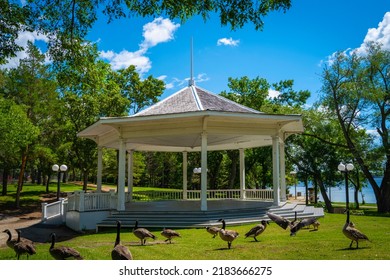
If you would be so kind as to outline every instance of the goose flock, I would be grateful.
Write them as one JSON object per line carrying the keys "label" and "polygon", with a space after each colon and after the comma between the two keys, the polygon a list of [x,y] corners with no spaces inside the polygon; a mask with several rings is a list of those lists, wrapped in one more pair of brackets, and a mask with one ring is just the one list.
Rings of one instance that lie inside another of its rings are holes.
{"label": "goose flock", "polygon": [[[283,229],[290,228],[290,236],[295,236],[300,229],[313,227],[313,231],[317,231],[320,224],[316,218],[312,217],[298,220],[296,211],[293,221],[271,212],[266,212],[270,220],[261,220],[260,223],[254,226],[245,233],[245,238],[252,237],[256,243],[260,235],[264,233],[271,220]],[[16,253],[15,257],[19,260],[25,254],[27,259],[32,255],[36,254],[36,249],[34,243],[30,240],[21,236],[21,230],[17,230],[18,238],[12,238],[11,230],[7,229],[2,232],[7,233],[8,237],[5,244]],[[56,247],[56,233],[52,232],[50,235],[51,241],[49,252],[52,257],[57,260],[65,260],[69,259],[78,260],[83,260],[84,258],[76,249],[62,245]],[[205,227],[207,233],[211,234],[213,238],[219,237],[222,241],[227,242],[227,248],[231,249],[234,241],[240,236],[239,232],[233,229],[227,229],[225,220],[221,218],[217,222],[221,223],[221,227],[215,226],[209,226]],[[133,256],[129,248],[121,243],[121,220],[116,221],[116,237],[113,248],[111,251],[111,260],[133,260]],[[346,210],[347,219],[342,229],[344,235],[351,240],[349,248],[352,248],[353,242],[356,242],[356,250],[359,246],[359,241],[370,241],[366,235],[357,229],[354,223],[350,219],[350,211]],[[140,221],[136,220],[133,228],[131,231],[140,241],[141,246],[146,245],[146,239],[158,239],[152,232],[145,228],[138,226]],[[172,239],[181,237],[181,234],[176,231],[171,229],[164,228],[160,233],[165,239],[166,243],[172,244]]]}

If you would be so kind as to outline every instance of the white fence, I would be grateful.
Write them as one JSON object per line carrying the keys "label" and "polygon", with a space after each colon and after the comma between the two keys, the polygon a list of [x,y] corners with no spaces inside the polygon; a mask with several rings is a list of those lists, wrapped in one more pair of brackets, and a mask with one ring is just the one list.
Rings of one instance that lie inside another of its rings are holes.
{"label": "white fence", "polygon": [[68,208],[67,206],[68,211],[77,211],[81,212],[88,211],[95,211],[115,209],[116,208],[117,198],[115,190],[111,190],[107,193],[100,193],[96,192],[86,193],[82,191],[77,191],[72,194],[68,194]]}
{"label": "white fence", "polygon": [[[42,203],[42,221],[46,221],[55,218],[60,219],[63,223],[65,220],[66,211],[76,211],[80,212],[89,211],[98,211],[116,209],[117,203],[117,196],[114,189],[107,193],[99,193],[95,192],[87,193],[83,191],[76,191],[68,195],[66,199],[61,198],[61,200],[50,204]],[[238,189],[227,189],[223,190],[207,190],[207,200],[234,199],[245,199],[250,200],[273,201],[273,190],[253,189],[242,190]],[[168,191],[137,191],[132,194],[132,201],[144,201],[167,200],[181,200],[185,199],[190,200],[200,200],[201,194],[201,190],[189,190],[185,192],[182,190],[170,190]],[[127,197],[127,201],[129,201],[130,197]]]}
{"label": "white fence", "polygon": [[47,203],[42,203],[42,216],[41,218],[42,222],[47,221],[47,220],[56,218],[57,219],[61,222],[65,222],[65,214],[67,210],[67,200],[63,198],[60,198],[60,200],[49,204]]}

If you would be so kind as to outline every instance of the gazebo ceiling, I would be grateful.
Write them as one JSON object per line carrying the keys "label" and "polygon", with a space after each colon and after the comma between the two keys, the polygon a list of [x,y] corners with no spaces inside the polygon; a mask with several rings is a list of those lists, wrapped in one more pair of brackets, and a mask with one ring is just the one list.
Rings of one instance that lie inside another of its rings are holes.
{"label": "gazebo ceiling", "polygon": [[79,133],[77,136],[94,140],[100,146],[110,148],[119,149],[120,139],[124,141],[127,150],[150,151],[170,151],[174,152],[193,151],[200,151],[202,133],[207,133],[207,150],[225,150],[266,146],[272,145],[272,137],[277,135],[285,139],[289,135],[303,132],[302,120],[300,115],[275,115],[265,114],[233,102],[222,97],[211,93],[192,85],[180,91],[133,116],[124,117],[102,118],[94,124]]}

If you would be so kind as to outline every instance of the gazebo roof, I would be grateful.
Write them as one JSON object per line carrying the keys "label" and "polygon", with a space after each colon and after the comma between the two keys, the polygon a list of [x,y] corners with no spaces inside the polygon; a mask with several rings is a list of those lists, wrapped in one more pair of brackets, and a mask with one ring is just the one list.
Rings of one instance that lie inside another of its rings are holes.
{"label": "gazebo roof", "polygon": [[134,115],[133,117],[157,115],[181,113],[201,111],[212,111],[244,113],[260,113],[260,112],[237,103],[218,95],[212,93],[199,87],[193,85],[184,88],[152,106]]}
{"label": "gazebo roof", "polygon": [[127,150],[158,151],[201,151],[201,133],[207,133],[207,150],[224,150],[265,146],[272,145],[272,136],[280,136],[284,141],[289,135],[303,132],[302,119],[300,115],[284,115],[266,114],[244,106],[193,85],[189,85],[171,96],[132,116],[103,118],[79,133],[77,136],[94,140],[99,146],[118,149],[120,144],[120,138],[124,141]]}

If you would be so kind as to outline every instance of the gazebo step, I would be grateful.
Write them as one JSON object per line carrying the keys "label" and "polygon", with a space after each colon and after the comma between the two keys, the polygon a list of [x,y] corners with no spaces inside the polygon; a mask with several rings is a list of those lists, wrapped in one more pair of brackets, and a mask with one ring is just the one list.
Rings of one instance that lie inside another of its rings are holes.
{"label": "gazebo step", "polygon": [[242,224],[257,223],[263,220],[270,220],[266,212],[271,212],[292,220],[295,216],[296,211],[298,218],[316,217],[324,217],[323,209],[299,204],[288,203],[280,207],[272,207],[267,209],[261,208],[234,209],[217,211],[155,211],[117,211],[112,213],[110,217],[97,224],[96,230],[98,231],[104,228],[115,228],[117,220],[120,220],[123,228],[133,228],[137,219],[140,227],[156,228],[161,229],[165,227],[176,228],[201,228],[213,225],[220,225],[219,219],[223,218],[227,225],[237,225]]}

